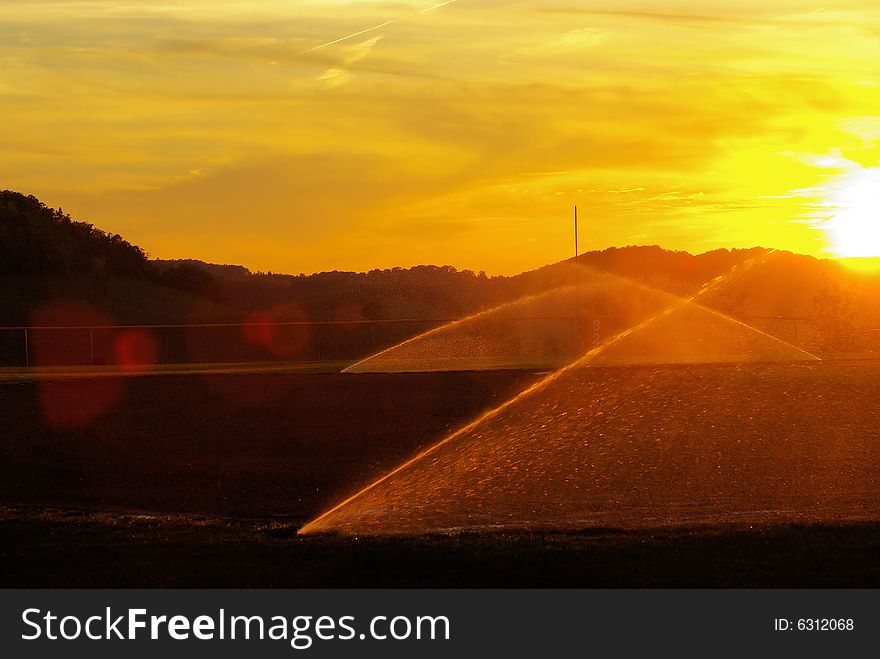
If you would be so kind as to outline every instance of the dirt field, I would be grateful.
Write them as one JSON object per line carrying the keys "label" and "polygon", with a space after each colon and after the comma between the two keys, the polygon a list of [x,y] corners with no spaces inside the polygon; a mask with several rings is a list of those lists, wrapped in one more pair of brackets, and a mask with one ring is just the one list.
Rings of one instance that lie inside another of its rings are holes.
{"label": "dirt field", "polygon": [[406,534],[465,529],[577,530],[596,527],[637,529],[704,524],[831,523],[880,520],[880,407],[877,396],[880,368],[877,364],[830,362],[771,362],[741,364],[657,365],[605,368],[576,368],[563,372],[434,450],[308,528],[315,532],[343,532],[351,535]]}
{"label": "dirt field", "polygon": [[0,583],[7,587],[588,587],[880,587],[880,524],[821,525],[731,526],[639,531],[600,529],[579,533],[496,533],[360,538],[296,536],[296,526],[277,522],[232,520],[178,515],[135,516],[53,511],[34,512],[6,509],[0,512]]}
{"label": "dirt field", "polygon": [[[6,586],[730,586],[880,586],[880,524],[862,508],[842,516],[836,484],[842,477],[863,485],[856,493],[868,505],[880,457],[880,408],[875,406],[880,364],[822,363],[805,365],[693,366],[593,369],[589,386],[606,389],[616,382],[616,399],[629,402],[614,413],[628,433],[622,446],[632,454],[647,434],[630,432],[636,423],[672,429],[672,404],[700,406],[700,413],[678,424],[676,434],[690,458],[652,449],[656,468],[688,464],[703,447],[724,458],[703,469],[703,493],[709,498],[727,468],[741,481],[726,485],[721,496],[758,496],[749,482],[755,469],[776,462],[785,483],[814,481],[815,510],[834,502],[836,514],[802,523],[746,521],[735,517],[722,524],[671,524],[661,528],[625,530],[605,524],[577,530],[471,532],[363,538],[295,535],[304,522],[420,450],[540,378],[533,372],[343,375],[306,373],[157,375],[141,377],[33,381],[19,378],[0,381],[0,583]],[[615,477],[622,493],[645,505],[642,476],[634,485]],[[104,401],[103,413],[78,429],[76,410],[94,408],[94,400]],[[700,431],[704,422],[733,436],[724,444]],[[633,388],[647,391],[660,416],[631,396]],[[644,464],[609,455],[609,467]],[[597,418],[610,425],[608,410]]]}
{"label": "dirt field", "polygon": [[[537,377],[530,372],[358,375],[278,373],[258,374],[153,375],[148,377],[56,379],[0,381],[0,504],[126,511],[177,512],[253,517],[282,516],[301,523],[335,500],[395,466],[401,460],[469,420],[481,410],[506,399]],[[90,406],[95,399],[110,399],[105,412],[79,428],[47,423],[45,409],[55,410],[56,421],[79,421],[68,413]]]}

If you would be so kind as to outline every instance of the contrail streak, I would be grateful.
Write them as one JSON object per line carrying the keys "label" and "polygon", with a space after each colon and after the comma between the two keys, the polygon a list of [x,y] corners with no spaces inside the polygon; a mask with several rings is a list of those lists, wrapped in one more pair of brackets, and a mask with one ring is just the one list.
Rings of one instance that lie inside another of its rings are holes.
{"label": "contrail streak", "polygon": [[454,2],[457,0],[448,0],[417,11],[402,17],[391,19],[382,23],[353,33],[339,38],[313,47],[300,52],[299,55],[310,53],[365,34],[378,30],[395,23],[410,18],[435,10]]}

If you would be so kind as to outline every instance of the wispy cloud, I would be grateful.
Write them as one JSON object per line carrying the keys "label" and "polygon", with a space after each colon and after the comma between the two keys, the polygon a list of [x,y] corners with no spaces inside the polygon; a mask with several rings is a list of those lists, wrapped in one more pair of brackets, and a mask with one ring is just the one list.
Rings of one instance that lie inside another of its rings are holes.
{"label": "wispy cloud", "polygon": [[558,55],[569,55],[596,47],[604,43],[613,35],[611,31],[592,28],[580,28],[569,31],[537,44],[520,48],[515,51],[514,55],[529,56]]}
{"label": "wispy cloud", "polygon": [[468,0],[457,5],[420,0],[258,0],[163,0],[160,4],[31,0],[6,3],[0,20],[1,180],[121,233],[161,256],[197,256],[275,270],[357,268],[436,261],[495,272],[523,270],[568,254],[567,208],[577,201],[592,220],[589,247],[616,244],[635,236],[676,248],[764,244],[798,250],[816,249],[816,226],[799,224],[836,172],[803,154],[834,154],[867,167],[880,160],[876,74],[880,12],[875,0],[746,0],[724,4],[705,0],[626,0],[605,4],[556,0]]}
{"label": "wispy cloud", "polygon": [[561,5],[539,8],[542,13],[613,18],[679,24],[696,24],[700,25],[727,24],[754,24],[759,21],[745,17],[726,15],[673,13],[654,11],[641,11],[614,9],[588,8],[573,6]]}
{"label": "wispy cloud", "polygon": [[343,56],[341,64],[328,69],[317,78],[326,83],[331,87],[337,87],[349,81],[353,74],[350,67],[368,56],[377,43],[383,38],[379,35],[350,47],[346,50],[349,51]]}

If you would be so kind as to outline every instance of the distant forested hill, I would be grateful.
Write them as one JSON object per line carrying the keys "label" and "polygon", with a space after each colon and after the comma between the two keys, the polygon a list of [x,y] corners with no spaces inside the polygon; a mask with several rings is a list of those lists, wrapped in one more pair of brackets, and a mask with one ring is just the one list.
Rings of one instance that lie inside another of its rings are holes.
{"label": "distant forested hill", "polygon": [[[410,268],[377,269],[364,273],[337,271],[303,275],[253,273],[240,265],[219,265],[188,259],[170,261],[150,260],[144,250],[121,237],[70,217],[60,209],[51,209],[35,197],[6,190],[0,194],[0,279],[6,282],[0,293],[0,323],[25,323],[30,308],[54,297],[79,298],[94,306],[104,306],[120,322],[212,322],[269,313],[274,320],[336,320],[443,319],[460,317],[525,295],[572,283],[570,260],[511,277],[493,276],[446,266],[423,265]],[[581,254],[579,264],[621,274],[676,293],[688,292],[755,252],[720,250],[697,256],[650,247],[625,247]]]}
{"label": "distant forested hill", "polygon": [[[410,268],[378,269],[363,273],[339,271],[294,275],[252,272],[243,266],[210,264],[190,259],[169,261],[149,260],[144,250],[115,235],[74,219],[60,209],[49,208],[34,197],[6,191],[0,193],[0,324],[26,324],[31,307],[55,298],[75,298],[104,309],[120,323],[236,322],[256,316],[268,320],[435,320],[456,318],[528,295],[573,283],[572,258],[508,278],[445,266],[423,265]],[[580,254],[579,265],[617,274],[678,295],[692,294],[708,281],[728,273],[739,264],[752,259],[761,263],[732,277],[701,302],[754,324],[762,317],[772,333],[804,337],[803,323],[812,324],[813,343],[842,350],[841,338],[863,329],[880,329],[880,275],[847,269],[841,262],[758,248],[709,251],[698,255],[651,246],[630,246]],[[774,321],[778,317],[802,319],[798,327],[788,320]]]}
{"label": "distant forested hill", "polygon": [[[389,319],[445,319],[456,318],[523,296],[574,283],[572,259],[514,276],[492,276],[446,266],[423,265],[410,268],[375,269],[365,273],[335,271],[304,275],[252,273],[243,267],[202,263],[198,261],[154,261],[166,284],[209,297],[229,306],[251,312],[273,308],[282,318],[286,313],[295,319],[303,314],[316,320]],[[739,263],[765,251],[759,248],[748,250],[718,250],[697,256],[652,246],[615,248],[581,254],[577,262],[582,266],[615,273],[676,294],[686,294]]]}
{"label": "distant forested hill", "polygon": [[[99,310],[112,322],[122,324],[139,324],[238,321],[242,314],[218,303],[163,284],[161,275],[142,249],[130,243],[117,234],[108,233],[86,222],[76,221],[60,209],[49,208],[36,198],[7,190],[0,192],[0,326],[30,325],[34,311],[56,302],[78,302]],[[70,324],[80,324],[75,317]]]}

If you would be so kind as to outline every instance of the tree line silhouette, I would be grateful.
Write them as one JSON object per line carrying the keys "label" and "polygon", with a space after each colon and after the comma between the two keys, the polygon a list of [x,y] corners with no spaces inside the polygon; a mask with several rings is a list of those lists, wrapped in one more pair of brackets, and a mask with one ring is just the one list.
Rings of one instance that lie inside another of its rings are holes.
{"label": "tree line silhouette", "polygon": [[[114,277],[145,280],[220,303],[243,320],[255,314],[268,314],[266,320],[435,320],[457,318],[524,296],[572,284],[572,259],[513,276],[493,276],[449,266],[422,265],[409,268],[376,269],[363,273],[337,271],[295,275],[253,272],[241,266],[209,264],[194,260],[152,261],[143,249],[86,222],[74,220],[60,208],[52,209],[35,197],[7,190],[0,193],[0,276],[81,274],[93,277],[99,294],[105,294]],[[775,253],[776,271],[766,271],[759,281],[743,282],[712,302],[715,307],[742,318],[765,315],[813,316],[822,345],[833,347],[852,331],[854,310],[858,305],[867,319],[874,318],[875,287],[856,304],[851,298],[851,277],[834,264],[798,254]],[[651,246],[631,246],[584,253],[578,257],[578,264],[627,277],[682,296],[749,258],[768,253],[763,249],[718,249],[698,255]],[[813,296],[798,295],[798,290],[809,280]]]}
{"label": "tree line silhouette", "polygon": [[104,272],[133,277],[145,277],[153,273],[144,250],[127,241],[117,234],[109,234],[86,222],[75,221],[61,209],[49,208],[35,197],[7,190],[0,192],[0,274],[43,273]]}
{"label": "tree line silhouette", "polygon": [[[337,271],[295,275],[252,272],[241,266],[215,265],[193,260],[158,261],[149,259],[145,251],[116,234],[107,233],[87,222],[74,220],[60,208],[52,209],[35,197],[7,190],[0,193],[0,274],[92,274],[104,287],[110,275],[144,279],[217,302],[246,314],[273,309],[275,319],[352,320],[419,319],[454,318],[551,287],[571,284],[570,260],[511,277],[493,276],[449,266],[422,265],[409,268],[375,269],[365,273]],[[686,291],[752,254],[753,250],[718,250],[697,256],[684,252],[672,252],[655,246],[615,248],[580,255],[581,264],[639,279],[672,291]]]}

